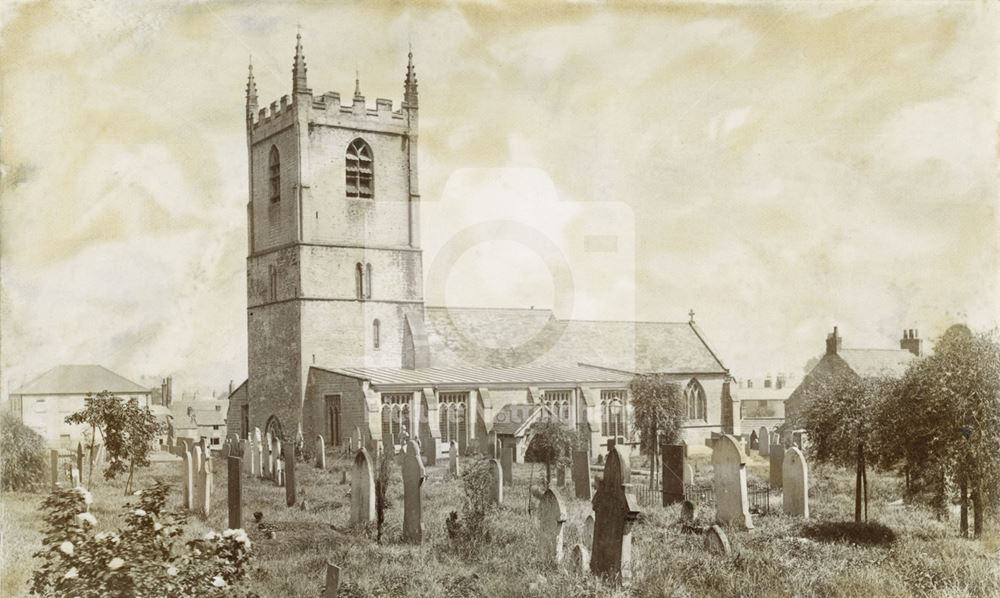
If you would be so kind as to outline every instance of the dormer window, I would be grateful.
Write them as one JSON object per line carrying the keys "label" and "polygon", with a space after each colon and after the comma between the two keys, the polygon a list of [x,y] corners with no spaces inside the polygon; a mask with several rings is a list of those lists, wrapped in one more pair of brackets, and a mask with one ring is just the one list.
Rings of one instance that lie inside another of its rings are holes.
{"label": "dormer window", "polygon": [[373,156],[370,146],[363,140],[359,138],[350,143],[346,153],[346,195],[350,198],[365,198],[369,199],[373,197]]}

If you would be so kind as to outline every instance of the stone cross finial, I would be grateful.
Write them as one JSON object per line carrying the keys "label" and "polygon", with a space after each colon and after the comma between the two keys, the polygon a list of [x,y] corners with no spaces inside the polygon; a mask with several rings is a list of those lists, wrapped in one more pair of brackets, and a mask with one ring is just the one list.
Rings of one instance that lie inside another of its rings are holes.
{"label": "stone cross finial", "polygon": [[403,535],[406,541],[418,544],[422,542],[422,484],[426,475],[425,468],[422,461],[419,449],[415,441],[410,440],[407,445],[407,449],[403,456],[402,472],[404,491]]}
{"label": "stone cross finial", "polygon": [[590,566],[592,574],[605,576],[612,581],[627,584],[631,577],[631,527],[640,512],[635,496],[627,493],[627,486],[630,482],[630,467],[628,459],[620,447],[615,446],[610,448],[606,460],[603,479],[592,502],[595,514],[593,549]]}
{"label": "stone cross finial", "polygon": [[689,312],[689,321],[693,323],[695,318],[695,312],[692,307],[692,309]]}

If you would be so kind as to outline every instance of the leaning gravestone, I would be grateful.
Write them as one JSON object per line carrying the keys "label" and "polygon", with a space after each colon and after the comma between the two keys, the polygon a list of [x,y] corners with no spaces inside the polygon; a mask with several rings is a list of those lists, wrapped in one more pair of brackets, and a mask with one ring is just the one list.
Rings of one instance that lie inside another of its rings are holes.
{"label": "leaning gravestone", "polygon": [[593,547],[594,525],[594,516],[592,513],[587,515],[583,523],[581,534],[584,546],[589,550]]}
{"label": "leaning gravestone", "polygon": [[571,551],[571,571],[576,574],[582,574],[589,571],[589,567],[590,555],[588,550],[583,544],[575,544]]}
{"label": "leaning gravestone", "polygon": [[572,476],[576,498],[584,500],[592,500],[593,496],[593,485],[591,475],[589,455],[588,451],[573,451]]}
{"label": "leaning gravestone", "polygon": [[785,452],[778,444],[772,447],[769,459],[769,484],[772,489],[782,488],[783,484],[783,463]]}
{"label": "leaning gravestone", "polygon": [[351,525],[364,525],[375,520],[375,493],[373,465],[367,449],[361,449],[355,457],[352,477],[351,500],[351,516],[350,521]]}
{"label": "leaning gravestone", "polygon": [[490,500],[491,504],[499,506],[503,504],[503,492],[504,488],[503,471],[500,462],[496,459],[489,460],[489,467],[491,475]]}
{"label": "leaning gravestone", "polygon": [[459,453],[458,443],[452,440],[449,445],[449,473],[457,478],[460,474]]}
{"label": "leaning gravestone", "polygon": [[808,482],[808,466],[800,449],[794,446],[785,452],[783,467],[783,509],[784,513],[809,519]]}
{"label": "leaning gravestone", "polygon": [[404,492],[403,535],[405,541],[417,544],[422,543],[422,484],[426,475],[419,449],[414,441],[410,440],[407,445],[407,450],[403,457],[402,472]]}
{"label": "leaning gravestone", "polygon": [[615,582],[628,583],[631,578],[631,528],[639,513],[638,505],[634,496],[626,492],[626,485],[630,483],[630,466],[627,457],[619,446],[610,446],[605,465],[603,479],[592,501],[595,514],[595,524],[590,568],[592,573],[604,576]]}
{"label": "leaning gravestone", "polygon": [[236,456],[231,456],[227,458],[227,491],[228,525],[229,529],[242,529],[242,506],[241,463],[241,458]]}
{"label": "leaning gravestone", "polygon": [[296,502],[295,465],[296,465],[295,456],[295,445],[290,443],[285,448],[285,453],[284,466],[282,470],[286,492],[286,505],[290,507],[294,506]]}
{"label": "leaning gravestone", "polygon": [[725,556],[731,555],[731,546],[725,531],[717,525],[712,525],[704,534],[704,545],[706,550],[713,553]]}
{"label": "leaning gravestone", "polygon": [[557,494],[550,488],[547,489],[540,502],[539,511],[540,530],[539,537],[539,559],[543,565],[558,565],[563,555],[563,527],[567,518],[565,509]]}
{"label": "leaning gravestone", "polygon": [[770,452],[770,434],[766,427],[761,427],[758,433],[758,445],[759,455],[763,457],[769,456]]}
{"label": "leaning gravestone", "polygon": [[501,446],[500,451],[500,461],[503,471],[503,483],[510,487],[513,483],[513,474],[514,452],[516,449],[513,447],[507,447]]}
{"label": "leaning gravestone", "polygon": [[320,469],[326,469],[325,444],[324,439],[322,435],[317,435],[316,442],[316,467]]}
{"label": "leaning gravestone", "polygon": [[191,453],[185,448],[182,453],[181,470],[181,482],[183,490],[183,504],[186,509],[193,510],[194,504],[194,498],[192,492],[193,488],[193,466]]}
{"label": "leaning gravestone", "polygon": [[714,475],[714,488],[717,506],[717,519],[720,523],[747,529],[754,528],[750,516],[747,489],[746,458],[735,439],[730,435],[724,435],[717,439],[713,449],[712,460]]}
{"label": "leaning gravestone", "polygon": [[686,445],[676,444],[662,444],[661,448],[662,460],[662,505],[667,506],[684,500],[684,471],[686,456]]}

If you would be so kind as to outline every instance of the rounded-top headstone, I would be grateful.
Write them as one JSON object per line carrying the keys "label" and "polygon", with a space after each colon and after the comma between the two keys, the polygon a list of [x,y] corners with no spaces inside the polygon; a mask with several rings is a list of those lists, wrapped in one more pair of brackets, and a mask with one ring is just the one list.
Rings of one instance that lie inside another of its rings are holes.
{"label": "rounded-top headstone", "polygon": [[693,502],[689,500],[685,500],[681,505],[681,521],[685,523],[689,523],[693,521],[695,517],[696,510],[696,506]]}
{"label": "rounded-top headstone", "polygon": [[725,532],[719,525],[713,525],[704,533],[704,545],[706,550],[713,553],[727,556],[732,553],[731,545]]}

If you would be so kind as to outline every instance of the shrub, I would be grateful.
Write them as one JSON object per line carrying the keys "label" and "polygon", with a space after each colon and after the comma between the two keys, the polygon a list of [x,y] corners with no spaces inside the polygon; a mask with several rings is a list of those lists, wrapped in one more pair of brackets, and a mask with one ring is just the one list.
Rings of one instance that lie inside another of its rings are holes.
{"label": "shrub", "polygon": [[533,437],[525,453],[525,461],[530,462],[544,463],[546,472],[546,484],[551,482],[551,467],[565,467],[570,464],[572,451],[577,442],[578,438],[574,431],[558,421],[542,421],[532,425]]}
{"label": "shrub", "polygon": [[489,541],[490,534],[487,520],[487,516],[495,507],[490,498],[492,478],[488,460],[482,459],[470,464],[461,475],[464,497],[461,522],[457,528],[449,529],[449,534],[462,541],[478,543],[485,543]]}
{"label": "shrub", "polygon": [[14,413],[4,412],[0,420],[0,459],[2,459],[2,472],[0,472],[0,482],[4,491],[32,491],[45,481],[47,471],[44,439],[32,429],[21,422]]}
{"label": "shrub", "polygon": [[45,526],[42,549],[33,555],[42,562],[31,578],[31,592],[38,595],[95,597],[111,595],[137,596],[205,596],[223,593],[246,576],[251,543],[243,530],[226,530],[221,534],[213,532],[184,544],[183,551],[176,546],[186,520],[183,515],[162,512],[169,487],[159,482],[152,487],[136,493],[139,498],[138,505],[126,504],[126,526],[114,533],[93,533],[96,520],[87,510],[92,495],[82,487],[53,492],[43,502]]}

